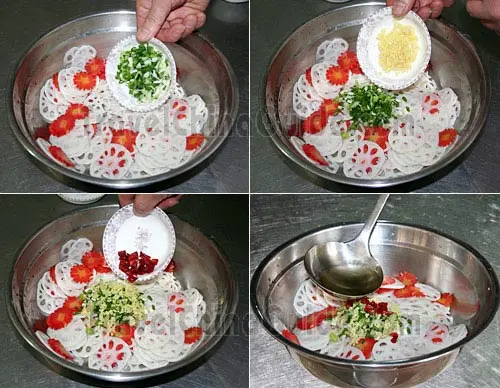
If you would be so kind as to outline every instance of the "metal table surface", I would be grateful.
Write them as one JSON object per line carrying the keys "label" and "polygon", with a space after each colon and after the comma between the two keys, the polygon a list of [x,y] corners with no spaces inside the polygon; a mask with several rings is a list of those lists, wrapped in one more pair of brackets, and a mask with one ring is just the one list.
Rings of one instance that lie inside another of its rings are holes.
{"label": "metal table surface", "polygon": [[[218,387],[231,388],[236,386],[246,387],[248,383],[248,195],[187,195],[174,207],[168,210],[168,212],[193,225],[220,245],[228,257],[239,286],[239,301],[234,321],[228,332],[219,344],[193,368],[147,380],[141,383],[123,384],[118,386],[187,388]],[[43,364],[43,359],[36,359],[26,343],[16,332],[7,314],[5,299],[7,285],[10,281],[7,276],[14,262],[14,256],[30,236],[44,225],[68,212],[83,207],[64,202],[55,195],[1,195],[0,200],[0,208],[2,212],[0,223],[0,258],[0,331],[2,335],[2,345],[0,349],[0,388],[35,388],[77,388],[91,386],[113,386],[99,381],[62,371],[51,369]],[[106,196],[94,205],[117,203],[117,196]]]}
{"label": "metal table surface", "polygon": [[[311,19],[333,9],[363,1],[357,1],[341,4],[335,4],[320,0],[251,0],[252,21],[251,26],[251,130],[251,192],[313,193],[318,192],[368,192],[368,189],[337,184],[318,179],[304,172],[292,162],[285,158],[268,137],[263,122],[264,114],[264,87],[268,67],[280,46],[293,31]],[[456,0],[454,6],[443,13],[443,20],[459,27],[460,31],[471,36],[491,80],[491,98],[487,123],[466,158],[437,176],[385,190],[400,192],[412,191],[425,192],[500,192],[500,179],[493,166],[499,162],[500,143],[498,137],[496,124],[500,118],[500,52],[498,48],[500,36],[482,26],[479,22],[468,15],[465,9],[465,0]]]}
{"label": "metal table surface", "polygon": [[[343,222],[363,222],[370,213],[376,201],[375,195],[342,195],[326,195],[251,195],[251,251],[250,270],[252,275],[258,264],[275,248],[300,234],[321,226]],[[406,222],[436,229],[463,241],[473,247],[491,263],[496,273],[500,275],[500,258],[498,254],[498,236],[500,232],[500,195],[420,195],[395,195],[390,197],[379,219],[395,222]],[[500,314],[497,315],[487,329],[463,348],[454,364],[442,374],[419,386],[423,388],[462,388],[481,387],[500,388]],[[250,319],[250,387],[266,388],[329,387],[311,375],[294,361],[283,346],[268,334],[252,312]]]}
{"label": "metal table surface", "polygon": [[[118,9],[128,9],[135,10],[135,0],[110,0],[90,1],[68,0],[0,0],[0,50],[2,57],[0,64],[0,131],[1,135],[0,148],[0,186],[2,192],[53,192],[96,191],[109,192],[109,189],[82,183],[51,172],[28,155],[12,134],[7,119],[8,83],[23,52],[42,35],[58,25],[83,15]],[[240,91],[240,104],[236,123],[224,144],[208,161],[181,176],[140,189],[141,192],[149,191],[192,192],[248,192],[248,15],[248,3],[240,4],[233,4],[220,0],[212,0],[207,12],[207,20],[205,26],[200,30],[226,57],[234,70]]]}

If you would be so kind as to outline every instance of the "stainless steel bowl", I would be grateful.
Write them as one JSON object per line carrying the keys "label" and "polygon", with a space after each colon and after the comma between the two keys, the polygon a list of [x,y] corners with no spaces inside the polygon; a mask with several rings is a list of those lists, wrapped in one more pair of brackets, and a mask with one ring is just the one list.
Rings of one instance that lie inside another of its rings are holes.
{"label": "stainless steel bowl", "polygon": [[73,179],[110,188],[123,189],[138,187],[169,179],[188,171],[208,158],[219,148],[228,135],[235,121],[239,100],[237,83],[233,71],[223,54],[206,38],[198,34],[193,34],[175,44],[167,44],[175,59],[181,77],[180,82],[188,94],[199,94],[205,101],[209,110],[209,117],[205,127],[208,140],[202,151],[187,163],[179,168],[160,175],[130,180],[111,180],[93,177],[88,174],[81,174],[62,167],[48,158],[35,142],[35,129],[45,124],[39,112],[39,92],[45,81],[61,68],[64,54],[68,49],[76,45],[89,44],[96,48],[99,56],[105,56],[118,41],[136,32],[136,12],[126,11],[114,11],[91,15],[71,21],[53,30],[42,37],[31,47],[21,60],[11,83],[10,120],[13,132],[26,151],[45,166]]}
{"label": "stainless steel bowl", "polygon": [[36,233],[19,252],[11,274],[11,282],[6,299],[10,317],[16,329],[33,349],[59,366],[99,379],[117,382],[134,381],[171,372],[192,363],[204,355],[218,343],[231,324],[238,299],[235,279],[227,259],[215,243],[193,227],[175,217],[171,217],[176,232],[177,242],[174,258],[176,262],[176,276],[184,287],[195,287],[201,292],[207,304],[207,310],[201,324],[206,334],[202,343],[190,354],[185,359],[162,368],[134,373],[98,371],[76,365],[53,354],[38,340],[33,331],[33,324],[43,316],[37,307],[36,298],[37,283],[43,273],[59,261],[59,252],[62,245],[69,239],[83,236],[89,238],[97,249],[101,247],[102,234],[106,223],[118,208],[115,204],[81,210],[71,213],[48,224]]}
{"label": "stainless steel bowl", "polygon": [[273,319],[278,318],[290,328],[294,327],[296,318],[293,305],[294,294],[300,283],[308,277],[303,264],[303,256],[314,244],[323,244],[329,241],[348,241],[356,236],[363,224],[346,224],[323,228],[298,237],[278,248],[264,259],[253,276],[251,284],[251,304],[258,319],[272,336],[285,345],[293,358],[313,375],[326,382],[341,387],[413,387],[439,374],[452,364],[459,352],[460,348],[484,330],[493,319],[499,304],[499,287],[498,280],[490,264],[474,249],[459,241],[432,230],[414,226],[379,221],[370,239],[370,248],[373,255],[380,262],[385,273],[391,274],[406,270],[415,273],[421,281],[455,294],[456,300],[453,305],[452,312],[455,322],[467,324],[469,333],[467,337],[454,345],[433,353],[404,360],[383,362],[361,361],[355,362],[319,354],[301,347],[282,337],[272,326]]}
{"label": "stainless steel bowl", "polygon": [[294,83],[307,68],[314,64],[316,49],[322,41],[336,37],[341,37],[347,41],[351,48],[355,48],[358,33],[365,18],[386,5],[378,1],[369,3],[350,5],[322,15],[310,21],[294,31],[281,47],[269,67],[265,91],[265,101],[268,121],[266,128],[273,142],[286,157],[310,174],[330,181],[362,187],[386,187],[413,181],[432,174],[453,162],[468,149],[480,132],[486,120],[490,89],[489,79],[472,42],[451,26],[445,24],[438,20],[432,20],[427,22],[432,42],[432,53],[431,60],[433,67],[432,75],[440,87],[451,87],[457,94],[462,106],[462,110],[455,126],[462,133],[452,150],[437,163],[416,173],[384,180],[363,180],[346,177],[341,170],[335,174],[322,170],[306,160],[299,154],[291,143],[287,134],[289,128],[300,121],[293,111],[292,100]]}

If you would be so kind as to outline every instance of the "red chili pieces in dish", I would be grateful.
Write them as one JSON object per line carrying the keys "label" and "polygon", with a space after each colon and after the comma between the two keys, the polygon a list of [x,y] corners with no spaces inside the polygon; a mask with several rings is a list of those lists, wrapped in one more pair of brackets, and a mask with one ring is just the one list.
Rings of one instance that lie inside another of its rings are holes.
{"label": "red chili pieces in dish", "polygon": [[374,301],[369,300],[368,298],[364,297],[364,298],[357,300],[352,299],[347,301],[345,305],[347,306],[345,307],[350,307],[354,304],[353,303],[358,301],[364,304],[365,305],[364,309],[367,313],[371,314],[392,315],[392,312],[388,310],[388,303],[386,302],[382,302],[378,303]]}
{"label": "red chili pieces in dish", "polygon": [[129,254],[125,251],[118,251],[119,261],[119,269],[126,274],[129,282],[134,283],[137,279],[139,275],[147,274],[153,272],[154,269],[158,262],[158,259],[153,259],[145,253],[141,252],[134,252]]}

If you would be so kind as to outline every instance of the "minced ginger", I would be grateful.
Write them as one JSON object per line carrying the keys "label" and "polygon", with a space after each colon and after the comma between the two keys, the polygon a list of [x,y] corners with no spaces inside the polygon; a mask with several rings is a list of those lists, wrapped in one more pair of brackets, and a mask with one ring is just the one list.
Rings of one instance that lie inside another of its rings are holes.
{"label": "minced ginger", "polygon": [[398,73],[402,72],[409,71],[417,56],[419,47],[418,38],[412,26],[396,22],[393,28],[389,31],[385,28],[378,34],[377,38],[379,46],[379,62],[382,69],[386,72],[394,71]]}

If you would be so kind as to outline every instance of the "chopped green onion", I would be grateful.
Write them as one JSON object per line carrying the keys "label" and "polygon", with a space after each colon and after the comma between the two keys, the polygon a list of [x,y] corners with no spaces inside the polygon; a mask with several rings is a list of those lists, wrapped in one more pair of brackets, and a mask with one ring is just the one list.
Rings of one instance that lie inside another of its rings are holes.
{"label": "chopped green onion", "polygon": [[168,59],[164,59],[164,54],[154,48],[150,43],[141,44],[121,53],[116,78],[121,84],[126,84],[130,94],[140,102],[150,102],[158,99],[163,92],[167,89],[170,84],[170,64]]}
{"label": "chopped green onion", "polygon": [[374,85],[368,85],[360,86],[356,84],[347,92],[340,94],[340,101],[343,106],[346,107],[352,119],[351,125],[351,129],[358,129],[360,125],[369,126],[381,126],[389,123],[394,116],[393,109],[399,106],[399,103],[394,95],[381,89]]}

